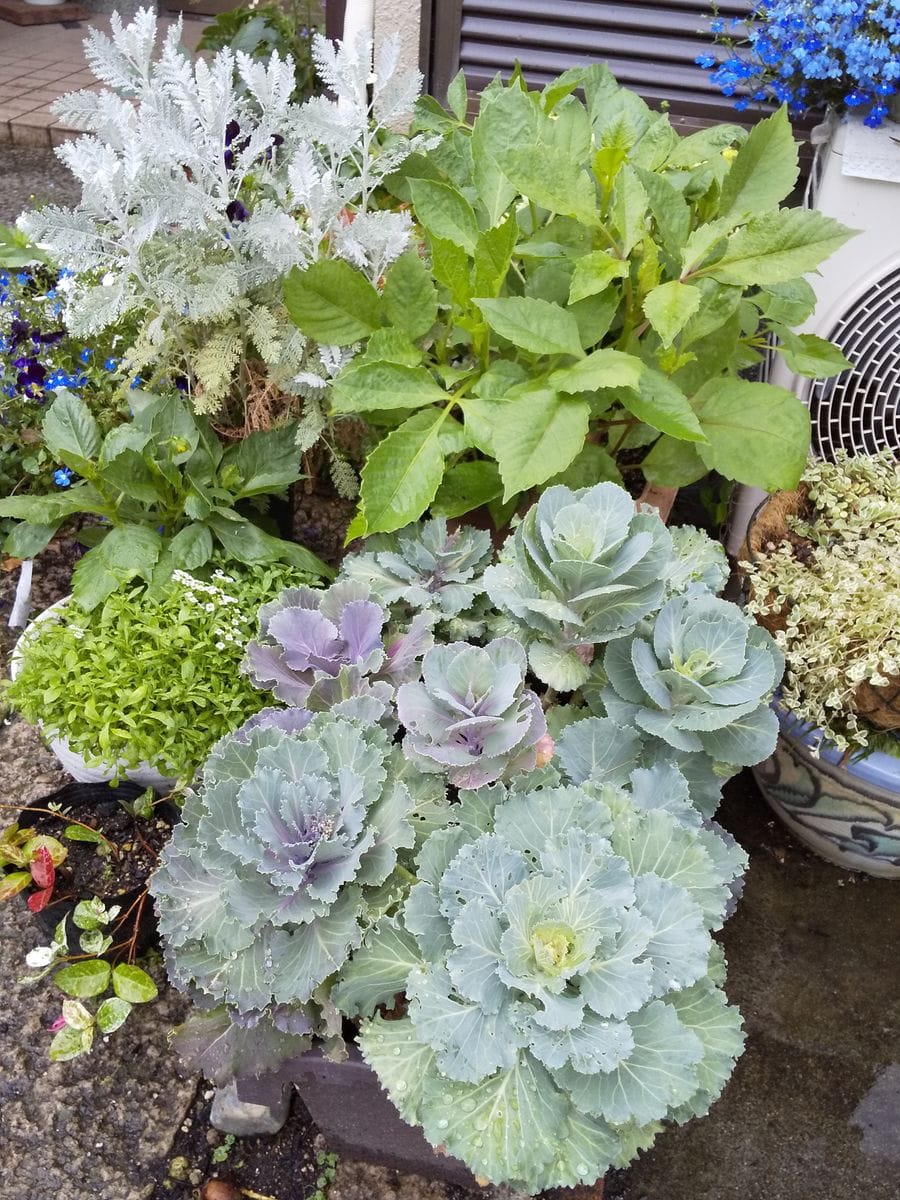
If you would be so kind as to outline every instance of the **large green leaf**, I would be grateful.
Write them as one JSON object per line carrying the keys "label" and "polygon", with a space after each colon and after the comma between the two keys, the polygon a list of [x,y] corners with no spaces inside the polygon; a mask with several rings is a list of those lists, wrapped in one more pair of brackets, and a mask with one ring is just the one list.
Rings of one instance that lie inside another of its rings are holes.
{"label": "large green leaf", "polygon": [[569,300],[570,304],[601,292],[614,280],[626,276],[629,270],[628,262],[602,250],[597,250],[576,259],[569,292]]}
{"label": "large green leaf", "polygon": [[677,385],[660,372],[646,367],[641,376],[639,389],[625,389],[618,395],[622,405],[645,423],[662,432],[686,441],[705,442],[705,432],[686,398]]}
{"label": "large green leaf", "polygon": [[810,435],[810,417],[806,406],[792,393],[773,385],[724,377],[708,381],[693,398],[692,405],[709,444],[699,446],[700,457],[709,469],[715,469],[728,478],[771,492],[795,488],[806,464]]}
{"label": "large green leaf", "polygon": [[582,449],[588,430],[590,407],[586,401],[562,396],[551,389],[540,389],[522,393],[497,406],[497,417],[493,432],[493,440],[506,499],[543,482],[564,469]]}
{"label": "large green leaf", "polygon": [[385,438],[369,455],[361,476],[360,497],[366,532],[389,532],[402,527],[422,515],[435,496],[443,474],[444,458],[439,436],[444,414],[442,410],[430,409],[415,414]]}
{"label": "large green leaf", "polygon": [[447,288],[456,304],[461,308],[467,308],[473,295],[471,261],[465,250],[451,241],[430,236],[428,242],[431,253],[432,268],[435,279]]}
{"label": "large green leaf", "polygon": [[137,575],[149,581],[162,549],[162,539],[156,531],[144,525],[126,524],[112,529],[98,546],[88,552],[78,563],[73,574],[73,598],[82,607],[90,611],[114,592]]}
{"label": "large green leaf", "polygon": [[783,283],[813,270],[826,258],[846,242],[855,233],[837,221],[814,210],[800,209],[783,209],[754,218],[728,238],[724,254],[703,271],[724,283],[735,283],[747,286]]}
{"label": "large green leaf", "polygon": [[33,558],[43,550],[53,537],[61,522],[48,523],[19,523],[11,529],[3,548],[6,554],[21,559]]}
{"label": "large green leaf", "polygon": [[670,346],[676,337],[699,309],[702,297],[698,289],[687,284],[674,280],[656,286],[646,296],[643,303],[644,314],[660,338],[664,347]]}
{"label": "large green leaf", "polygon": [[382,918],[378,925],[367,934],[363,944],[341,971],[339,981],[332,993],[332,1000],[347,1017],[370,1016],[380,1004],[392,1009],[397,994],[404,991],[409,974],[415,968],[424,966],[415,938],[402,927],[396,918]]}
{"label": "large green leaf", "polygon": [[324,344],[344,346],[361,340],[378,328],[381,322],[381,296],[364,275],[341,259],[321,259],[303,271],[295,267],[286,278],[283,287],[285,304],[291,318],[304,334]]}
{"label": "large green leaf", "polygon": [[696,445],[664,435],[658,439],[641,463],[641,468],[648,482],[669,487],[683,487],[695,482],[707,474],[709,469],[699,455]]}
{"label": "large green leaf", "polygon": [[237,500],[256,495],[281,491],[302,477],[299,468],[299,454],[296,444],[296,426],[292,424],[276,429],[252,433],[227,451],[222,461],[222,467],[229,465],[236,467],[240,481],[234,490]]}
{"label": "large green leaf", "polygon": [[516,296],[498,299],[481,299],[476,302],[493,330],[516,346],[536,354],[566,354],[581,358],[583,354],[577,323],[573,315],[558,305],[542,299]]}
{"label": "large green leaf", "polygon": [[385,313],[389,321],[413,340],[423,337],[429,331],[437,316],[437,293],[429,271],[416,250],[412,249],[396,260],[386,274],[383,294]]}
{"label": "large green leaf", "polygon": [[509,270],[512,255],[518,234],[518,227],[515,216],[510,216],[500,224],[480,234],[476,246],[474,292],[475,296],[496,297],[500,292]]}
{"label": "large green leaf", "polygon": [[648,197],[650,210],[657,227],[658,239],[664,249],[677,262],[690,232],[691,222],[691,209],[681,193],[664,175],[637,167],[636,173]]}
{"label": "large green leaf", "polygon": [[491,226],[497,225],[517,194],[517,190],[501,169],[501,160],[507,151],[532,143],[536,133],[538,114],[530,97],[517,86],[484,93],[481,100],[479,113],[474,123],[471,137],[474,165],[474,181],[480,205],[484,208]]}
{"label": "large green leaf", "polygon": [[334,571],[309,550],[298,544],[270,535],[253,523],[232,510],[220,510],[209,514],[207,523],[229,556],[240,562],[249,563],[282,561],[324,578],[333,578]]}
{"label": "large green leaf", "polygon": [[796,334],[785,328],[778,328],[778,349],[782,354],[789,369],[799,375],[812,378],[826,378],[840,373],[854,366],[835,344],[813,334]]}
{"label": "large green leaf", "polygon": [[409,1017],[387,1021],[377,1015],[374,1020],[361,1024],[357,1039],[364,1059],[375,1071],[381,1085],[404,1120],[413,1123],[417,1120],[419,1106],[426,1080],[436,1075],[435,1052],[430,1046],[418,1040]]}
{"label": "large green leaf", "polygon": [[350,367],[341,373],[334,386],[332,396],[332,411],[343,413],[358,413],[376,410],[411,409],[439,402],[446,403],[449,397],[425,367],[385,362],[374,362]]}
{"label": "large green leaf", "polygon": [[624,257],[630,254],[635,245],[644,238],[646,230],[646,219],[649,206],[649,198],[634,169],[626,164],[618,174],[615,185],[612,209],[612,217],[620,252]]}
{"label": "large green leaf", "polygon": [[703,1046],[698,1036],[682,1024],[674,1010],[660,1001],[655,1001],[627,1019],[634,1037],[635,1046],[629,1057],[611,1072],[583,1076],[566,1067],[565,1082],[572,1088],[572,1099],[576,1106],[589,1114],[603,1117],[614,1125],[632,1120],[642,1124],[666,1117],[669,1108],[686,1101],[697,1088],[697,1065],[703,1056]]}
{"label": "large green leaf", "polygon": [[129,497],[149,506],[157,504],[166,497],[166,485],[160,478],[158,471],[152,470],[142,454],[133,449],[123,448],[103,466],[102,473],[103,483]]}
{"label": "large green leaf", "polygon": [[783,105],[777,112],[757,123],[739,150],[723,182],[719,206],[719,215],[736,223],[745,217],[763,213],[775,207],[791,192],[799,173],[799,147],[794,138],[787,112],[787,106]]}
{"label": "large green leaf", "polygon": [[433,237],[448,241],[460,247],[470,255],[474,255],[479,232],[477,220],[471,205],[459,191],[447,184],[421,179],[412,179],[410,185],[416,218]]}
{"label": "large green leaf", "polygon": [[44,496],[13,496],[0,499],[0,516],[13,518],[34,524],[47,525],[57,522],[74,513],[81,512],[104,513],[107,507],[92,485],[81,483],[61,493]]}
{"label": "large green leaf", "polygon": [[99,456],[101,441],[99,426],[85,403],[77,396],[66,390],[60,390],[46,414],[42,424],[44,440],[50,452],[80,474],[84,474],[90,470],[92,461]]}
{"label": "large green leaf", "polygon": [[204,565],[213,554],[213,539],[208,527],[200,523],[193,523],[186,526],[173,537],[167,549],[168,553],[172,555],[175,567],[191,571]]}
{"label": "large green leaf", "polygon": [[520,192],[537,205],[553,213],[571,217],[587,225],[599,225],[600,219],[595,183],[565,148],[541,144],[537,147],[524,147],[508,151],[502,158],[500,164],[505,174]]}
{"label": "large green leaf", "polygon": [[574,365],[555,372],[550,377],[550,384],[558,390],[570,394],[622,387],[635,388],[639,385],[644,369],[643,363],[635,356],[611,349],[600,349],[590,354]]}
{"label": "large green leaf", "polygon": [[447,471],[431,506],[431,511],[434,515],[449,518],[457,517],[497,498],[502,494],[503,486],[496,463],[481,460],[458,463]]}
{"label": "large green leaf", "polygon": [[477,1175],[499,1183],[511,1179],[528,1180],[537,1176],[541,1168],[560,1152],[558,1134],[568,1107],[565,1098],[554,1085],[547,1071],[528,1054],[521,1051],[513,1067],[496,1073],[479,1083],[469,1084],[428,1075],[420,1107],[420,1119],[427,1137],[435,1145],[444,1144],[448,1153],[463,1159]]}

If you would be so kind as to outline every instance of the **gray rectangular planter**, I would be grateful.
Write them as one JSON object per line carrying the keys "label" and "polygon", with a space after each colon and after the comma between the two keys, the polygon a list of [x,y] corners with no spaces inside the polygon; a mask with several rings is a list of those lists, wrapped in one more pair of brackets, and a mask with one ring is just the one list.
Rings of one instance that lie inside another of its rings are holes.
{"label": "gray rectangular planter", "polygon": [[342,1154],[402,1171],[474,1189],[478,1186],[472,1173],[457,1159],[439,1154],[427,1142],[420,1129],[404,1122],[382,1088],[373,1070],[364,1062],[357,1046],[348,1044],[349,1059],[339,1063],[331,1062],[314,1050],[298,1060],[294,1083],[312,1118],[332,1149]]}

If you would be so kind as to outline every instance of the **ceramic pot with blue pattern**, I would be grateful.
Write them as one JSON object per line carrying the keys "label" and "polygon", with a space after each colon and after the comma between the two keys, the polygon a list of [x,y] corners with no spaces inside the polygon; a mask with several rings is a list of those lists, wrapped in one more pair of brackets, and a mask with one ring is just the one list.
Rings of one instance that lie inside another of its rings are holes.
{"label": "ceramic pot with blue pattern", "polygon": [[774,755],[752,768],[754,777],[768,803],[796,837],[822,857],[839,866],[882,877],[900,879],[900,758],[879,751],[841,766],[842,754],[833,748],[823,748],[817,757],[809,749],[819,740],[819,732],[773,704],[781,728]]}

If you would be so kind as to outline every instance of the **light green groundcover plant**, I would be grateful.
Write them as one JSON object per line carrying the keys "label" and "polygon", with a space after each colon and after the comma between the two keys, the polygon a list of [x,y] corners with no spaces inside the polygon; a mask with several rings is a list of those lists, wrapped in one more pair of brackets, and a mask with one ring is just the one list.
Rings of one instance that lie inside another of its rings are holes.
{"label": "light green groundcover plant", "polygon": [[[454,826],[432,833],[417,859],[417,882],[397,914],[382,919],[343,971],[332,998],[343,1012],[363,1019],[357,1040],[403,1119],[421,1125],[429,1142],[462,1159],[480,1179],[535,1191],[592,1182],[651,1143],[663,1119],[685,1120],[705,1112],[724,1084],[743,1045],[740,1017],[721,991],[724,964],[709,931],[721,925],[731,884],[747,863],[744,853],[709,830],[653,805],[687,789],[677,769],[668,765],[647,781],[634,772],[630,788],[586,780],[576,787],[556,772],[533,791],[526,775],[516,791],[499,786],[461,793]],[[592,754],[597,730],[587,721],[565,731],[566,757]],[[403,992],[408,1013],[389,1021],[373,1013]]]}
{"label": "light green groundcover plant", "polygon": [[762,362],[771,334],[792,371],[815,377],[835,374],[849,365],[835,346],[813,335],[792,332],[814,309],[815,295],[804,277],[847,240],[850,230],[817,211],[779,206],[798,180],[798,150],[784,109],[749,132],[728,124],[680,138],[665,113],[654,112],[599,65],[570,70],[539,93],[527,91],[520,76],[488,85],[473,123],[467,120],[467,88],[462,74],[450,85],[450,114],[428,97],[416,107],[416,127],[440,136],[439,145],[411,155],[390,183],[409,202],[424,242],[388,268],[381,291],[348,263],[316,263],[286,291],[287,308],[305,335],[346,346],[364,341],[364,352],[346,366],[333,386],[332,412],[362,415],[382,434],[364,466],[354,534],[398,529],[428,509],[452,517],[486,502],[505,520],[517,496],[557,478],[571,485],[618,478],[625,452],[653,483],[682,486],[714,469],[730,479],[772,490],[796,486],[809,445],[809,415],[796,395],[740,373]]}
{"label": "light green groundcover plant", "polygon": [[116,592],[89,613],[72,601],[54,616],[34,623],[22,644],[22,670],[8,688],[8,701],[29,723],[41,723],[45,736],[67,738],[69,748],[85,757],[89,765],[116,762],[122,771],[146,761],[164,774],[188,782],[218,739],[263,707],[264,697],[239,670],[247,644],[256,632],[258,607],[289,585],[307,582],[310,577],[280,564],[244,568],[231,563],[203,581],[179,570],[157,598],[150,598],[142,585]]}

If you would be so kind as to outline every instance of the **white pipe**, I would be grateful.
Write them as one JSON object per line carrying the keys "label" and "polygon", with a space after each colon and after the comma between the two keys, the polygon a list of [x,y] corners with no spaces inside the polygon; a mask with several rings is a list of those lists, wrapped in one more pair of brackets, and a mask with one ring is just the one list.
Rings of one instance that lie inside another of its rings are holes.
{"label": "white pipe", "polygon": [[11,614],[8,622],[9,628],[24,628],[28,617],[32,577],[33,560],[27,559],[22,562]]}
{"label": "white pipe", "polygon": [[346,0],[342,41],[354,47],[360,34],[364,34],[369,41],[373,40],[375,13],[375,0]]}

